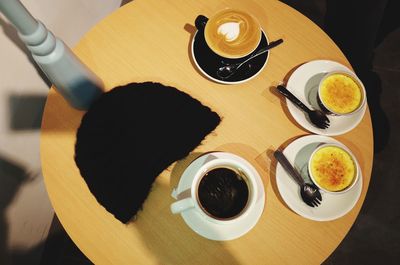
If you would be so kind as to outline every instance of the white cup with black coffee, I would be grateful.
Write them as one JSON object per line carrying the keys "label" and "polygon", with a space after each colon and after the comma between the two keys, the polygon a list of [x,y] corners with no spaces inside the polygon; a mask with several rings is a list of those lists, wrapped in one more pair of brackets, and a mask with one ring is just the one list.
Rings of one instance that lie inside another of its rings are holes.
{"label": "white cup with black coffee", "polygon": [[252,210],[255,206],[258,194],[256,176],[251,168],[247,165],[238,160],[218,158],[207,162],[200,167],[196,172],[191,183],[190,189],[187,193],[187,196],[171,204],[171,211],[175,214],[179,214],[185,211],[196,211],[204,218],[213,223],[224,224],[232,223],[246,217]]}

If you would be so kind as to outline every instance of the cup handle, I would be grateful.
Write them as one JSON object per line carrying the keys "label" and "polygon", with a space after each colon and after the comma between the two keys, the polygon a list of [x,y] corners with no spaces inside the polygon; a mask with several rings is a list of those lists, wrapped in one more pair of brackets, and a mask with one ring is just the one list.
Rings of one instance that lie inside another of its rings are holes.
{"label": "cup handle", "polygon": [[208,20],[208,18],[203,15],[199,15],[195,20],[195,25],[198,31],[199,30],[204,30],[206,24]]}
{"label": "cup handle", "polygon": [[194,203],[192,198],[189,197],[175,202],[170,206],[171,212],[174,214],[178,214],[182,212],[192,208],[194,207]]}

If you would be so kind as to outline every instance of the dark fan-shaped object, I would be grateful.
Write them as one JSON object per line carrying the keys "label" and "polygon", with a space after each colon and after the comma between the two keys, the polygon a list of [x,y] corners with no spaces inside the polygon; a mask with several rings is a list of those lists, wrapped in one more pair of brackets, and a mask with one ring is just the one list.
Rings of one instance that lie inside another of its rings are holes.
{"label": "dark fan-shaped object", "polygon": [[75,149],[75,161],[90,190],[98,201],[102,205],[120,221],[126,223],[138,212],[149,193],[153,182],[158,175],[172,163],[187,156],[194,148],[200,144],[204,137],[216,128],[220,121],[219,115],[187,94],[175,88],[156,83],[147,82],[145,83],[132,83],[125,86],[117,87],[110,91],[103,94],[90,108],[83,118],[77,133],[77,139]]}

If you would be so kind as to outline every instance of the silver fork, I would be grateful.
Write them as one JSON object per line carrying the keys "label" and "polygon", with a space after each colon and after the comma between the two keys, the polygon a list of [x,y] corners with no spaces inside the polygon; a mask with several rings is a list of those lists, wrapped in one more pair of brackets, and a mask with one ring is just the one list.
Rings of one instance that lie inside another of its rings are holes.
{"label": "silver fork", "polygon": [[322,197],[317,187],[313,184],[306,183],[300,174],[290,163],[282,152],[278,150],[277,149],[274,153],[275,157],[285,170],[296,182],[300,187],[300,194],[302,199],[305,203],[311,207],[318,207],[322,200]]}
{"label": "silver fork", "polygon": [[310,109],[295,96],[285,87],[282,85],[278,85],[277,88],[278,91],[308,115],[309,119],[314,126],[321,129],[327,129],[330,125],[330,121],[326,115],[320,110],[312,110]]}

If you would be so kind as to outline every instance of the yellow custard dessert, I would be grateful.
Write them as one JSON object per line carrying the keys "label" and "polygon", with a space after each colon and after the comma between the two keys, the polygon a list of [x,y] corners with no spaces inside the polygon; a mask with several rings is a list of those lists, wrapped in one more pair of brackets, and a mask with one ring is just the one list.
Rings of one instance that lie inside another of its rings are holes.
{"label": "yellow custard dessert", "polygon": [[353,180],[356,175],[356,166],[350,154],[343,149],[339,147],[333,146],[326,146],[328,147],[323,147],[315,152],[310,163],[311,173],[314,179],[320,187],[328,191],[340,191],[345,189],[352,184]]}
{"label": "yellow custard dessert", "polygon": [[323,104],[330,110],[335,113],[340,114],[345,114],[350,113],[356,110],[360,105],[362,103],[363,97],[361,89],[358,83],[352,78],[344,74],[339,73],[337,74],[333,74],[329,76],[322,82],[319,93],[320,98]]}

